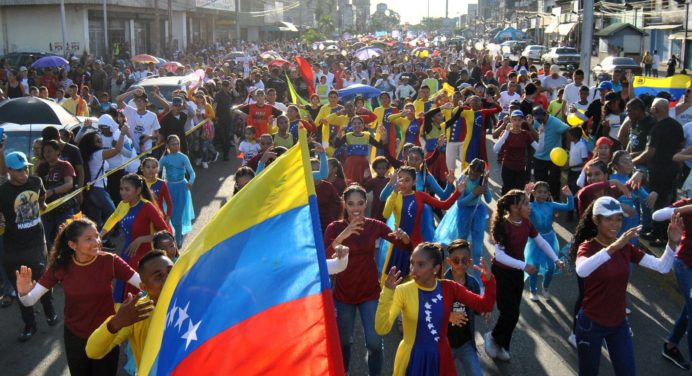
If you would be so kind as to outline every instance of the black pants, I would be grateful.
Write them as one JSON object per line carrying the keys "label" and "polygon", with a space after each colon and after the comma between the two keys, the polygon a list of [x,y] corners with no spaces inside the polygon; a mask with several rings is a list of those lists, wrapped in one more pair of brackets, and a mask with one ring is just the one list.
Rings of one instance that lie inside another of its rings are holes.
{"label": "black pants", "polygon": [[218,145],[222,155],[225,158],[229,157],[230,147],[233,140],[234,131],[233,131],[231,119],[219,118],[216,124],[215,130],[216,134],[216,144]]}
{"label": "black pants", "polygon": [[117,374],[119,357],[119,347],[117,346],[102,359],[91,359],[87,357],[85,350],[87,340],[74,335],[66,326],[64,332],[64,339],[67,361],[71,376],[91,376],[110,375],[114,376]]}
{"label": "black pants", "polygon": [[576,334],[577,317],[582,305],[584,290],[584,280],[577,275],[578,291],[577,299],[574,306],[573,315],[573,325],[572,332]]}
{"label": "black pants", "polygon": [[503,195],[513,189],[523,190],[527,182],[527,176],[526,171],[519,171],[515,170],[502,166],[501,174],[503,183],[502,190],[502,195]]}
{"label": "black pants", "polygon": [[561,169],[550,161],[546,161],[534,158],[534,176],[536,181],[544,181],[548,183],[550,187],[550,192],[553,200],[559,200],[561,188]]}
{"label": "black pants", "polygon": [[499,315],[497,322],[492,332],[492,335],[498,345],[509,351],[512,334],[519,320],[520,310],[519,311],[524,285],[524,271],[515,269],[506,269],[492,264],[492,271],[496,279],[497,292],[496,298]]}
{"label": "black pants", "polygon": [[[16,292],[16,272],[23,265],[32,269],[32,278],[37,281],[43,273],[45,268],[45,244],[42,248],[42,255],[33,255],[29,258],[24,259],[16,257],[16,250],[5,253],[4,267],[9,280]],[[23,322],[27,326],[36,326],[36,319],[33,307],[26,307],[18,300],[17,305],[19,308]],[[44,312],[47,317],[52,317],[55,313],[55,309],[53,305],[52,291],[48,291],[40,299]],[[36,249],[25,252],[28,254],[35,254],[41,251]]]}

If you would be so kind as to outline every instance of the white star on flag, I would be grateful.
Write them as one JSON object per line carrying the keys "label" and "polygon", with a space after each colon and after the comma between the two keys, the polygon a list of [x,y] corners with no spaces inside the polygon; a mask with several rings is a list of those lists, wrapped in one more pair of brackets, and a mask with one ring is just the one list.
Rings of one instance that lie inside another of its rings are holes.
{"label": "white star on flag", "polygon": [[432,328],[431,333],[433,335],[437,334],[437,332],[434,328],[433,330]]}
{"label": "white star on flag", "polygon": [[188,323],[188,327],[187,332],[182,335],[181,337],[182,339],[186,339],[186,344],[185,349],[186,351],[189,345],[192,341],[196,341],[198,339],[196,333],[197,330],[202,321],[200,320],[195,325],[191,319]]}
{"label": "white star on flag", "polygon": [[189,302],[188,302],[185,307],[184,309],[178,308],[178,319],[174,327],[178,327],[178,331],[182,330],[182,326],[183,322],[190,316],[187,314],[187,310],[189,306]]}
{"label": "white star on flag", "polygon": [[434,337],[435,342],[438,342],[439,341],[439,337]]}
{"label": "white star on flag", "polygon": [[425,306],[426,310],[432,309],[431,308],[431,306],[427,301],[424,306]]}
{"label": "white star on flag", "polygon": [[426,316],[425,320],[428,322],[431,322],[432,319],[431,316]]}
{"label": "white star on flag", "polygon": [[444,299],[443,298],[443,296],[441,294],[437,294],[437,298],[440,300]]}
{"label": "white star on flag", "polygon": [[166,320],[167,324],[166,325],[167,327],[171,325],[173,325],[172,324],[174,320],[175,314],[178,309],[177,304],[177,299],[174,303],[173,307],[169,313],[168,314]]}
{"label": "white star on flag", "polygon": [[437,303],[437,299],[433,298],[432,301],[433,303]]}
{"label": "white star on flag", "polygon": [[431,330],[434,329],[434,325],[431,323],[430,322],[427,326],[429,327],[427,328]]}

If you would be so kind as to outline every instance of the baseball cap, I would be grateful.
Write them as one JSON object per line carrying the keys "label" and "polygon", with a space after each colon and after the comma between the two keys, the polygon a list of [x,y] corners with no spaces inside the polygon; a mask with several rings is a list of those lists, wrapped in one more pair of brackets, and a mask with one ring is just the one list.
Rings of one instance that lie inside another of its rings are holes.
{"label": "baseball cap", "polygon": [[9,153],[5,156],[5,161],[6,165],[9,169],[16,170],[20,170],[28,166],[32,166],[34,164],[29,163],[25,153],[18,151],[13,152]]}
{"label": "baseball cap", "polygon": [[598,90],[612,90],[613,86],[611,81],[601,81],[598,86]]}
{"label": "baseball cap", "polygon": [[595,144],[597,148],[599,146],[600,146],[604,144],[608,146],[610,148],[612,148],[615,142],[608,137],[603,136],[599,138],[598,138]]}
{"label": "baseball cap", "polygon": [[528,75],[528,71],[524,68],[520,68],[522,69],[519,69],[519,74],[523,76],[524,76]]}
{"label": "baseball cap", "polygon": [[20,73],[21,72],[29,70],[24,66],[21,66],[19,69]]}
{"label": "baseball cap", "polygon": [[515,110],[511,112],[511,116],[514,117],[524,117],[524,113],[520,110]]}
{"label": "baseball cap", "polygon": [[620,203],[614,198],[607,196],[602,196],[595,201],[593,205],[593,215],[599,215],[603,216],[608,217],[618,214],[622,214],[624,216],[625,214]]}
{"label": "baseball cap", "polygon": [[551,65],[550,68],[550,73],[552,74],[561,72],[560,71],[560,69],[558,65]]}

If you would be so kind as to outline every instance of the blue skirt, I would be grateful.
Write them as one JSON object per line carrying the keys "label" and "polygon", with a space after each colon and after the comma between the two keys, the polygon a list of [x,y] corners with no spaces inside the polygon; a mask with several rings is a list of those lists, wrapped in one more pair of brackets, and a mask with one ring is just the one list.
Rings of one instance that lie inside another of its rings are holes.
{"label": "blue skirt", "polygon": [[183,236],[192,230],[192,221],[195,217],[190,190],[186,187],[187,179],[179,182],[167,182],[168,187],[172,201],[173,211],[171,219],[174,228],[180,228]]}
{"label": "blue skirt", "polygon": [[[526,263],[536,266],[538,270],[538,274],[544,274],[547,270],[547,265],[550,263],[554,263],[548,257],[537,245],[533,239],[529,238],[525,247],[525,259]],[[557,256],[559,257],[559,245],[557,237],[554,231],[551,231],[547,233],[540,234],[551,247]],[[525,280],[529,275],[525,273]]]}
{"label": "blue skirt", "polygon": [[489,216],[488,208],[484,203],[480,203],[476,206],[465,206],[453,205],[446,213],[435,231],[435,235],[434,240],[443,244],[448,245],[451,241],[462,238],[467,239],[472,232],[484,232],[486,227]]}

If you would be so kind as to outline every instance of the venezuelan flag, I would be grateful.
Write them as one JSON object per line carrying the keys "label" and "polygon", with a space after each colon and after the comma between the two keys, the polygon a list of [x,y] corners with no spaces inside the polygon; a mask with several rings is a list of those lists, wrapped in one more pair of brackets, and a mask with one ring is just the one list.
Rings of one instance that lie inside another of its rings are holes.
{"label": "venezuelan flag", "polygon": [[314,185],[312,178],[305,130],[300,130],[298,144],[275,161],[226,204],[221,209],[190,243],[171,271],[154,312],[139,371],[143,375],[340,375],[344,374],[334,310],[320,228]]}
{"label": "venezuelan flag", "polygon": [[671,77],[659,78],[635,76],[633,85],[635,97],[644,94],[649,94],[655,96],[660,92],[669,92],[674,102],[675,101],[679,101],[684,94],[686,90],[690,85],[690,76],[678,74]]}

